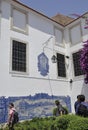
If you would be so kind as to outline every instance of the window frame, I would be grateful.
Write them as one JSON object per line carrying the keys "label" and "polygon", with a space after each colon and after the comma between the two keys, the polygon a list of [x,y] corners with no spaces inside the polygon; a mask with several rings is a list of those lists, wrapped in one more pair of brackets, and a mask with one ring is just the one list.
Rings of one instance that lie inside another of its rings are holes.
{"label": "window frame", "polygon": [[[64,67],[65,67],[65,77],[59,76],[58,71],[60,71],[58,70],[58,61],[57,61],[56,65],[57,64],[57,76],[58,78],[66,79],[67,78],[67,70],[66,70],[66,59],[65,59],[65,54],[63,54],[58,52],[56,52],[56,57],[57,57],[57,54],[63,55],[64,56],[64,64],[65,66]],[[58,59],[57,60],[58,60]]]}
{"label": "window frame", "polygon": [[[79,22],[73,25],[72,24],[70,28],[69,26],[69,36],[70,42],[70,46],[76,46],[74,45],[78,44],[83,41],[83,35],[82,31],[81,22],[79,20]],[[80,26],[80,36],[81,34],[80,40],[74,43],[72,43],[71,30],[75,27],[77,26]]]}
{"label": "window frame", "polygon": [[[60,28],[55,26],[54,29],[55,42],[55,45],[60,47],[64,47],[62,48],[66,47],[64,45],[64,30]],[[62,34],[62,44],[56,44],[56,39],[55,30],[59,30]]]}
{"label": "window frame", "polygon": [[[28,35],[28,12],[19,8],[14,6],[15,5],[11,5],[11,15],[10,26],[11,30],[21,33]],[[14,26],[13,21],[13,11],[16,10],[26,15],[25,16],[26,20],[25,18],[26,22],[25,29],[21,29]]]}
{"label": "window frame", "polygon": [[79,52],[81,50],[76,50],[78,51],[72,52],[72,57],[73,69],[73,77],[76,78],[83,78],[84,76],[84,74],[76,76],[75,73],[74,65],[73,54]]}
{"label": "window frame", "polygon": [[[28,75],[29,73],[28,59],[29,54],[28,51],[29,53],[28,48],[28,42],[23,41],[18,39],[12,38],[11,38],[10,51],[10,73],[15,74]],[[13,41],[15,41],[19,42],[23,44],[26,44],[26,71],[27,72],[19,71],[12,70],[12,57],[13,47],[12,49],[13,45]]]}

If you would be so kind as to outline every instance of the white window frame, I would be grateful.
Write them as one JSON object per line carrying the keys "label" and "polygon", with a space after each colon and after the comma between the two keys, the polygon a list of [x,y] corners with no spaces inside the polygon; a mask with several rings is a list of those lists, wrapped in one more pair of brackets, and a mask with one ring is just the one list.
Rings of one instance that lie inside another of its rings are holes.
{"label": "white window frame", "polygon": [[[28,75],[29,73],[29,63],[28,65],[29,61],[28,63],[29,56],[28,58],[29,54],[29,48],[28,50],[29,46],[28,42],[23,41],[15,38],[11,38],[10,51],[10,73],[15,74],[24,75]],[[12,53],[13,49],[12,51],[12,45],[14,40],[22,43],[26,44],[26,72],[16,71],[12,70]]]}
{"label": "white window frame", "polygon": [[[54,31],[55,41],[55,45],[57,46],[64,47],[64,33],[63,29],[57,28],[59,27],[54,27]],[[56,40],[55,30],[57,30],[61,32],[62,34],[62,43],[60,44],[59,42],[57,45]]]}
{"label": "white window frame", "polygon": [[[11,10],[11,23],[10,21],[11,25],[10,28],[11,26],[11,30],[21,33],[28,35],[28,12],[25,11],[12,5]],[[22,13],[26,16],[26,20],[25,18],[26,22],[25,29],[21,29],[14,26],[13,21],[13,11],[16,10]]]}
{"label": "white window frame", "polygon": [[[79,23],[77,23],[69,28],[69,34],[71,46],[73,46],[81,42],[82,42],[83,38],[82,37],[82,29],[80,21]],[[72,41],[71,30],[75,27],[78,26],[80,27],[80,40],[74,43]]]}

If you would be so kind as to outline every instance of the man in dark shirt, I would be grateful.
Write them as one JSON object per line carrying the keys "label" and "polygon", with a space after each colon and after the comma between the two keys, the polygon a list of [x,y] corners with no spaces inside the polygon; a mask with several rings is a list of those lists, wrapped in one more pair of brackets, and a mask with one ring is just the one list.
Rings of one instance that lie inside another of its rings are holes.
{"label": "man in dark shirt", "polygon": [[79,106],[80,102],[80,96],[82,95],[77,95],[77,100],[74,104],[75,113],[77,113],[77,107]]}

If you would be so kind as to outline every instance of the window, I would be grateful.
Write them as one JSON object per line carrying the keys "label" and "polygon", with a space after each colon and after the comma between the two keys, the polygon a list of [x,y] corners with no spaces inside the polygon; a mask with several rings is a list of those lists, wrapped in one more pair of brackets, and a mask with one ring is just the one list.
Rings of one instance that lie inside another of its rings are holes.
{"label": "window", "polygon": [[56,45],[58,45],[62,46],[63,44],[63,34],[61,30],[55,28],[55,39]]}
{"label": "window", "polygon": [[24,72],[28,71],[26,69],[26,44],[24,43],[13,40],[12,47],[12,71]]}
{"label": "window", "polygon": [[80,63],[80,51],[72,54],[73,55],[73,59],[74,69],[74,74],[75,76],[79,76],[84,74],[81,68]]}
{"label": "window", "polygon": [[58,76],[62,77],[66,77],[66,73],[65,62],[65,56],[61,54],[57,53],[57,59],[58,63],[57,61],[58,72]]}
{"label": "window", "polygon": [[16,9],[16,8],[12,6],[12,10],[11,17],[12,18],[11,21],[11,29],[14,29],[12,30],[17,31],[23,33],[28,34],[28,29],[27,25],[28,23],[28,19],[27,12],[22,11],[24,10]]}
{"label": "window", "polygon": [[77,24],[77,25],[71,28],[70,31],[70,36],[71,42],[73,45],[77,43],[81,42],[82,38],[82,35],[81,28],[80,24]]}

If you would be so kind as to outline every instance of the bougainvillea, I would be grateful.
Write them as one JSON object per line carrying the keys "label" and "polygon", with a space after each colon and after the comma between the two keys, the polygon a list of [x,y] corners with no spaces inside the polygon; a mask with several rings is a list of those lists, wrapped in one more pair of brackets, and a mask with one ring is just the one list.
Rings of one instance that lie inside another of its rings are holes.
{"label": "bougainvillea", "polygon": [[83,71],[85,75],[85,76],[84,80],[87,85],[88,83],[88,39],[85,43],[84,41],[85,45],[84,43],[83,48],[81,51],[80,64]]}

